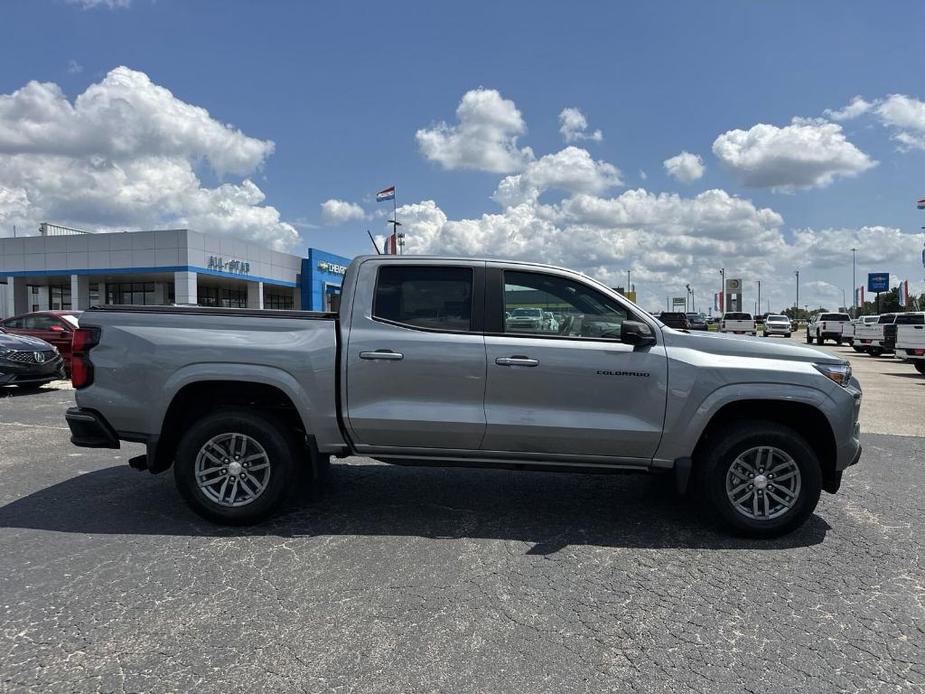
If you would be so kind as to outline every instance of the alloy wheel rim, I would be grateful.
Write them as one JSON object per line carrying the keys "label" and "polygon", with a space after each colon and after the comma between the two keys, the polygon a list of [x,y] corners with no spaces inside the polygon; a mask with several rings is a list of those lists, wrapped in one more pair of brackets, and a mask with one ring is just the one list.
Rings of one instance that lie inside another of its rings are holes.
{"label": "alloy wheel rim", "polygon": [[758,446],[746,450],[735,459],[727,471],[725,485],[727,498],[738,513],[752,520],[767,521],[780,517],[792,509],[799,498],[801,487],[801,475],[799,467],[790,454],[775,446]]}
{"label": "alloy wheel rim", "polygon": [[271,467],[269,457],[262,445],[255,439],[243,433],[230,432],[214,436],[204,443],[198,452],[195,463],[195,481],[200,492],[211,501],[224,507],[240,507],[252,503],[266,491],[271,475]]}

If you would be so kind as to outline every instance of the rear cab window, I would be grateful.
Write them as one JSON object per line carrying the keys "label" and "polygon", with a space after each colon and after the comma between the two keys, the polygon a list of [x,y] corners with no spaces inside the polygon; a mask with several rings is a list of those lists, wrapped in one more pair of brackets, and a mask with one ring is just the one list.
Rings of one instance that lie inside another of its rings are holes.
{"label": "rear cab window", "polygon": [[417,329],[465,332],[472,331],[473,268],[464,267],[438,267],[397,265],[379,267],[373,306],[373,318]]}

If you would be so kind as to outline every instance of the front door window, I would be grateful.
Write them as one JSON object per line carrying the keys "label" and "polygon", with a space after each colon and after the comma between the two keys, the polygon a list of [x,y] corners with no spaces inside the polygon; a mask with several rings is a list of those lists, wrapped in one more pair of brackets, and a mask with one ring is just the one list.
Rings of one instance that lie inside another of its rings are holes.
{"label": "front door window", "polygon": [[539,273],[511,271],[504,271],[504,333],[556,336],[572,338],[620,339],[622,323],[628,318],[628,311],[615,301],[584,285],[563,277]]}

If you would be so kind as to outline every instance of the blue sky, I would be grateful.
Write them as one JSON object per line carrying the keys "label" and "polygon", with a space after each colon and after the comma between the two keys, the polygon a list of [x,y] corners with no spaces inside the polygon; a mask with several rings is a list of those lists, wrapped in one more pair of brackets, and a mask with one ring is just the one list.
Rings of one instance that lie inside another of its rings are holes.
{"label": "blue sky", "polygon": [[[575,143],[596,159],[619,167],[621,184],[607,196],[638,188],[690,197],[715,188],[780,214],[779,233],[790,242],[793,229],[857,229],[882,225],[912,235],[925,221],[913,203],[925,194],[925,149],[898,150],[897,129],[870,115],[840,122],[843,137],[878,165],[807,188],[749,186],[710,151],[718,135],[764,123],[785,128],[793,117],[821,118],[826,109],[841,109],[856,94],[873,101],[895,93],[925,100],[921,37],[925,19],[924,3],[811,2],[479,3],[299,3],[189,2],[133,0],[124,8],[93,7],[61,1],[6,2],[1,11],[7,31],[0,47],[0,94],[11,94],[31,80],[56,83],[71,100],[120,64],[143,73],[183,102],[207,109],[210,115],[253,138],[275,142],[275,149],[250,176],[283,221],[296,224],[304,243],[349,255],[368,250],[365,228],[383,233],[380,217],[330,224],[321,218],[321,203],[332,198],[360,204],[369,213],[376,212],[370,196],[381,186],[397,184],[400,204],[433,200],[449,220],[471,220],[502,209],[490,196],[506,173],[447,166],[423,156],[414,133],[443,120],[452,128],[463,94],[481,86],[516,104],[526,126],[516,145],[531,148],[537,158],[563,149],[559,115],[564,107],[577,107],[604,139]],[[662,162],[684,150],[702,157],[705,175],[687,184],[668,176]],[[197,161],[194,168],[206,188],[241,176],[217,176],[207,162]],[[575,191],[551,189],[540,199],[554,205]],[[819,280],[842,286],[843,279],[820,267]],[[652,269],[649,282],[664,285],[672,273]],[[742,263],[743,272],[765,272],[757,261]],[[911,268],[883,268],[915,281]],[[624,264],[639,263],[640,277],[646,277],[647,261],[640,257]],[[690,271],[696,281],[709,282],[706,274]]]}

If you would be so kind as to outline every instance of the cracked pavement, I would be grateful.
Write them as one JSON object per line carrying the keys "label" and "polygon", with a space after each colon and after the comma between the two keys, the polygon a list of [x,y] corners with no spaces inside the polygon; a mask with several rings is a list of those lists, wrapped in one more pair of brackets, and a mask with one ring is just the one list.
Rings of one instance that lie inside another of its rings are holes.
{"label": "cracked pavement", "polygon": [[816,513],[802,530],[769,543],[731,538],[671,493],[669,480],[646,476],[554,474],[391,467],[358,457],[334,465],[322,500],[297,499],[287,513],[255,529],[229,529],[211,525],[186,510],[169,476],[134,472],[124,463],[141,448],[130,444],[117,451],[72,448],[62,414],[74,397],[68,390],[47,390],[31,396],[0,397],[0,692],[134,691],[475,692],[896,692],[925,690],[925,500],[925,438],[866,433],[862,462],[847,472],[839,495],[824,494]]}

